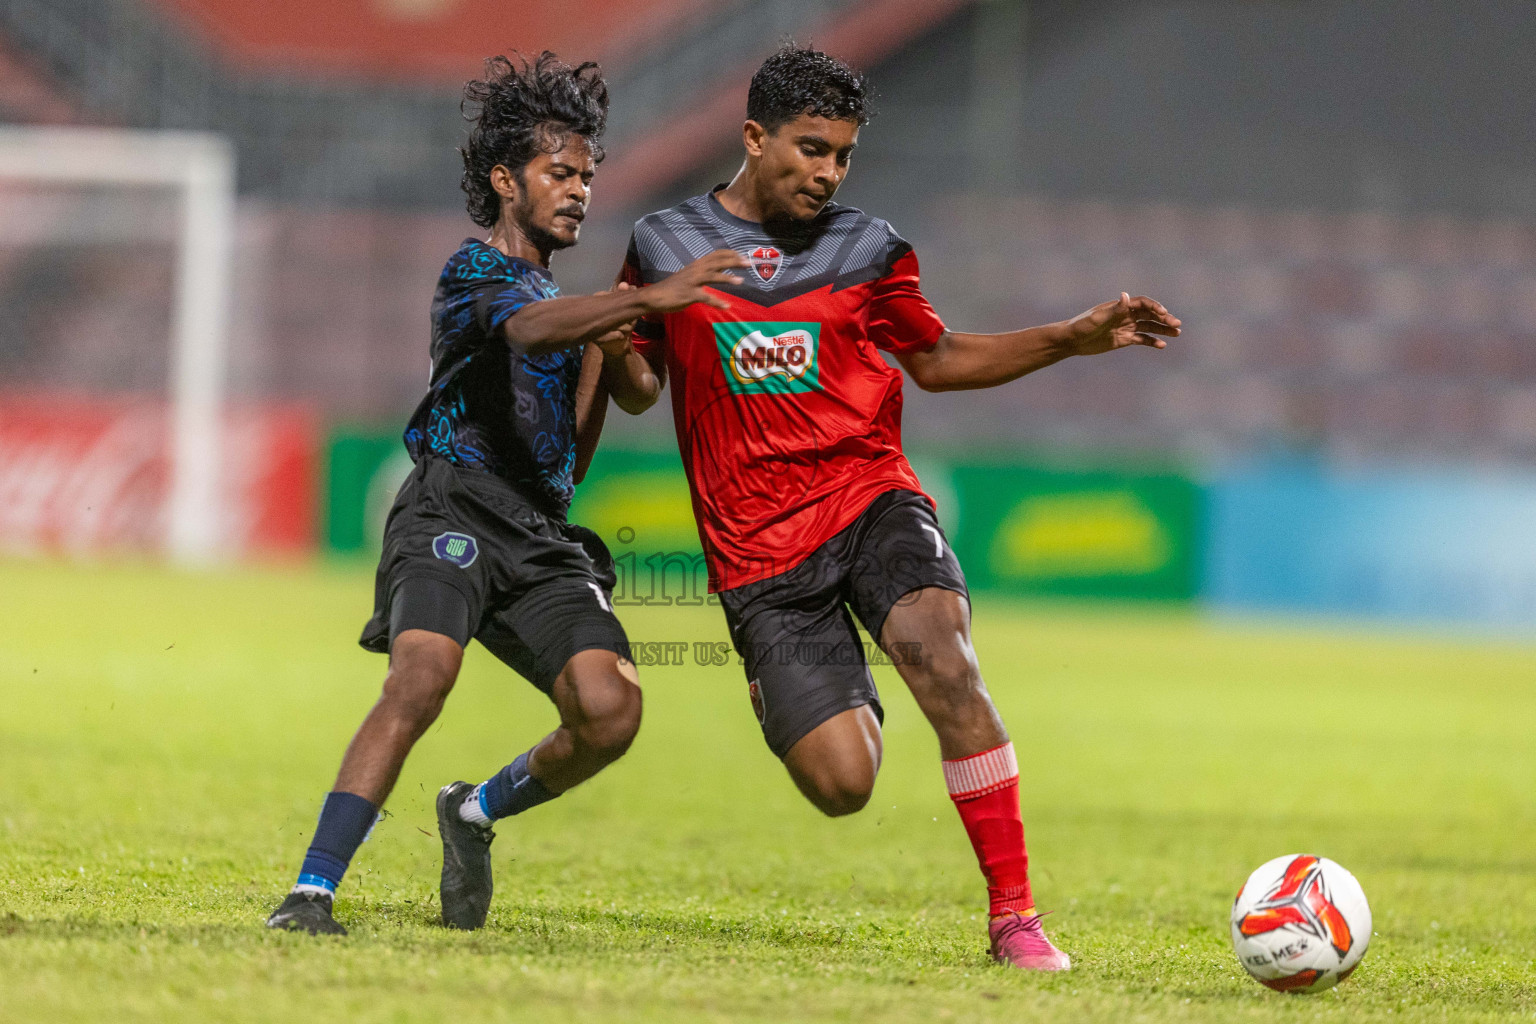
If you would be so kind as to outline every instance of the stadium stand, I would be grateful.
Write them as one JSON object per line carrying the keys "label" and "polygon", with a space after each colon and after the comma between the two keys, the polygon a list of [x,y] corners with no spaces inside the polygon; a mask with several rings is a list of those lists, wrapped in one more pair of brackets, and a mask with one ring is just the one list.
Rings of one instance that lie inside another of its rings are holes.
{"label": "stadium stand", "polygon": [[354,34],[333,14],[366,7],[360,0],[328,5],[289,3],[290,17],[275,17],[273,5],[243,5],[211,0],[0,0],[0,32],[40,59],[79,95],[90,115],[131,126],[212,129],[229,134],[237,145],[241,189],[246,194],[279,200],[413,208],[451,208],[457,201],[441,184],[457,178],[458,88],[491,50],[554,48],[573,59],[600,57],[611,67],[615,97],[608,142],[617,153],[644,137],[651,145],[626,157],[611,175],[616,193],[635,198],[716,155],[714,148],[679,146],[678,128],[716,124],[740,99],[753,66],[778,39],[799,30],[873,63],[963,6],[968,0],[660,0],[589,4],[577,26],[555,4],[471,5],[453,0],[383,0],[367,9]]}
{"label": "stadium stand", "polygon": [[[1029,38],[1063,56],[1030,77],[1033,108],[1015,110],[1019,151],[996,153],[1012,176],[986,178],[982,149],[998,137],[996,122],[965,123],[956,113],[997,78],[966,79],[989,26],[959,5],[799,0],[698,5],[672,0],[655,8],[686,18],[686,28],[614,50],[616,106],[596,212],[582,247],[562,259],[562,280],[573,288],[605,285],[631,217],[664,192],[705,187],[731,168],[730,147],[742,72],[789,26],[820,25],[813,38],[875,69],[884,111],[862,145],[847,200],[892,218],[921,254],[926,289],[954,326],[985,331],[1068,316],[1120,287],[1165,296],[1197,330],[1167,353],[1075,361],[1011,388],[959,396],[908,395],[913,438],[1051,448],[1121,448],[1206,457],[1281,450],[1351,458],[1456,456],[1527,463],[1536,456],[1536,340],[1525,312],[1536,298],[1536,241],[1520,205],[1533,183],[1499,177],[1505,136],[1523,133],[1519,64],[1494,61],[1487,73],[1511,76],[1498,95],[1508,132],[1411,161],[1358,157],[1370,173],[1348,179],[1308,148],[1316,125],[1279,119],[1271,132],[1302,156],[1278,178],[1305,181],[1328,205],[1304,211],[1262,173],[1276,153],[1244,154],[1255,172],[1227,176],[1249,195],[1191,199],[1175,170],[1218,162],[1201,152],[1178,164],[1180,148],[1242,135],[1252,97],[1230,102],[1185,79],[1178,61],[1145,72],[1157,81],[1113,79],[1120,41],[1098,32],[1103,4],[1031,3]],[[454,80],[376,81],[339,56],[335,78],[282,75],[168,26],[166,10],[137,0],[0,0],[0,32],[55,80],[81,117],[148,125],[225,127],[239,142],[242,178],[232,376],[238,395],[312,399],[338,420],[394,422],[420,395],[426,301],[445,253],[470,231],[458,195]],[[1095,97],[1082,83],[1145,92],[1167,108],[1142,159],[1116,162],[1098,143],[1104,131],[1065,123]],[[155,331],[163,315],[142,301],[132,273],[74,263],[66,280],[38,264],[25,275],[70,288],[83,319],[116,313],[117,331]],[[1397,95],[1388,87],[1326,108],[1332,130],[1372,140],[1387,157],[1416,138],[1413,122],[1384,117]],[[49,374],[68,380],[117,371],[99,337],[56,322],[26,344],[50,352]],[[1257,35],[1217,12],[1183,35],[1164,25],[1191,49],[1178,60],[1250,59]],[[1370,175],[1385,165],[1420,210],[1445,209],[1444,215],[1398,212]],[[1338,5],[1337,32],[1362,34],[1385,5]],[[1485,11],[1464,28],[1496,51],[1501,21]],[[950,154],[938,179],[911,174],[912,153]],[[670,430],[660,410],[624,428],[663,442]],[[618,5],[599,5],[612,26],[629,24]],[[1427,25],[1421,0],[1393,7]],[[33,366],[13,351],[9,371]],[[1152,39],[1156,19],[1132,27]],[[1368,137],[1350,117],[1380,129]]]}
{"label": "stadium stand", "polygon": [[1536,228],[1525,222],[1358,214],[1278,213],[1252,209],[1069,202],[959,195],[939,201],[926,211],[928,289],[938,304],[991,324],[1052,320],[1103,299],[1116,282],[1148,294],[1177,296],[1178,313],[1199,331],[1166,353],[1134,353],[1112,360],[1075,360],[1018,386],[964,397],[911,395],[911,414],[931,435],[959,441],[1014,438],[1041,446],[1171,451],[1207,458],[1284,451],[1325,455],[1340,461],[1411,457],[1527,461],[1536,455],[1536,335],[1527,312],[1536,296]]}
{"label": "stadium stand", "polygon": [[[1178,296],[1178,311],[1199,333],[1165,353],[1131,352],[1112,359],[1076,360],[1008,388],[954,395],[927,395],[909,387],[907,416],[916,443],[1162,453],[1199,459],[1293,451],[1341,458],[1437,456],[1522,462],[1536,456],[1536,337],[1526,312],[1536,301],[1536,228],[1511,222],[1094,203],[956,195],[909,213],[904,231],[919,242],[928,294],[959,327],[1045,322],[1105,299],[1117,281],[1150,294]],[[316,217],[253,209],[242,223],[254,246],[243,271],[242,387],[256,394],[307,395],[347,420],[386,421],[414,403],[420,389],[422,310],[442,252],[463,233],[459,219],[428,214],[390,217],[340,212]],[[665,441],[670,433],[664,403],[640,421],[623,420],[623,430]],[[345,259],[366,260],[365,272],[335,278],[325,269]]]}

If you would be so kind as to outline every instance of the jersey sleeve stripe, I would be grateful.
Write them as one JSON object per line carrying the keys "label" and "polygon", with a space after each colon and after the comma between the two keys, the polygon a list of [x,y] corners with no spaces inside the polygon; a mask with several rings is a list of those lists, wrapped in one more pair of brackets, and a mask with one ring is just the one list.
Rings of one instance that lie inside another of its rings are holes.
{"label": "jersey sleeve stripe", "polygon": [[678,270],[690,260],[686,250],[671,232],[654,217],[648,217],[637,223],[634,234],[642,277],[647,284]]}
{"label": "jersey sleeve stripe", "polygon": [[888,227],[881,222],[876,221],[868,225],[866,229],[857,239],[841,267],[842,272],[852,272],[872,264],[883,263],[891,241],[895,237]]}
{"label": "jersey sleeve stripe", "polygon": [[856,240],[858,224],[857,220],[845,219],[843,223],[835,223],[824,238],[818,241],[800,274],[796,275],[796,280],[808,279],[824,273],[834,266],[841,265],[847,251]]}

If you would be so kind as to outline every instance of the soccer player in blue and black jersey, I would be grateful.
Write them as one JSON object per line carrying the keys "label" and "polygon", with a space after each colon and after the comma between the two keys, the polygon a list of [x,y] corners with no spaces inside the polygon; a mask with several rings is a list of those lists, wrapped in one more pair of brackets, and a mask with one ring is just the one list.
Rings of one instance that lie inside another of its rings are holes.
{"label": "soccer player in blue and black jersey", "polygon": [[729,271],[747,262],[729,251],[700,258],[661,286],[563,298],[548,268],[552,252],[575,245],[589,203],[608,103],[607,88],[595,63],[571,67],[546,52],[532,62],[488,61],[486,77],[465,87],[473,127],[462,151],[469,213],[490,237],[466,240],[442,271],[432,306],[432,380],[404,435],[414,466],[390,511],[376,583],[375,611],[360,640],[365,648],[390,655],[383,693],[351,741],[292,890],[267,920],[269,927],[344,935],[332,914],[334,891],[393,787],[411,747],[437,717],[459,671],[464,648],[472,637],[552,698],[561,725],[479,786],[452,782],[438,793],[437,810],[444,853],[441,897],[444,924],[470,929],[482,926],[491,900],[491,822],[540,805],[589,778],[625,752],[640,726],[641,694],[627,639],[609,603],[615,580],[612,559],[597,535],[565,520],[583,457],[590,459],[609,393],[626,409],[653,373],[631,346],[629,324],[637,317],[722,301],[704,286],[739,282]]}

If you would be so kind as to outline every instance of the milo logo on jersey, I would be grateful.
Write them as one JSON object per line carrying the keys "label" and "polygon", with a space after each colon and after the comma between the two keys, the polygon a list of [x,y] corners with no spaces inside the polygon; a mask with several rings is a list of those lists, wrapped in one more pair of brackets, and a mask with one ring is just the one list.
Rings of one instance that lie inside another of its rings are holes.
{"label": "milo logo on jersey", "polygon": [[715,335],[729,389],[736,394],[791,394],[822,390],[819,380],[818,348],[821,324],[812,322],[731,322],[714,324]]}

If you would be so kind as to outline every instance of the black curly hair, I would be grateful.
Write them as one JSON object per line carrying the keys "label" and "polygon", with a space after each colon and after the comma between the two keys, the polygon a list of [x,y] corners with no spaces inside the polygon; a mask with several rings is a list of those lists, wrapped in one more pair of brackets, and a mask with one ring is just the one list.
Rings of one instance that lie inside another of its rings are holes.
{"label": "black curly hair", "polygon": [[531,61],[517,53],[515,62],[502,55],[485,60],[485,78],[466,83],[460,110],[473,126],[460,152],[465,166],[460,185],[467,196],[468,212],[476,224],[490,229],[500,217],[500,197],[491,186],[489,176],[494,166],[505,165],[521,183],[524,168],[538,153],[556,153],[572,133],[586,139],[598,163],[604,154],[597,141],[604,130],[609,102],[608,90],[599,66],[591,61],[572,67],[547,50]]}
{"label": "black curly hair", "polygon": [[853,121],[862,126],[872,118],[872,91],[866,79],[842,61],[823,52],[789,42],[768,58],[753,76],[748,93],[747,116],[772,133],[802,113],[833,120]]}

